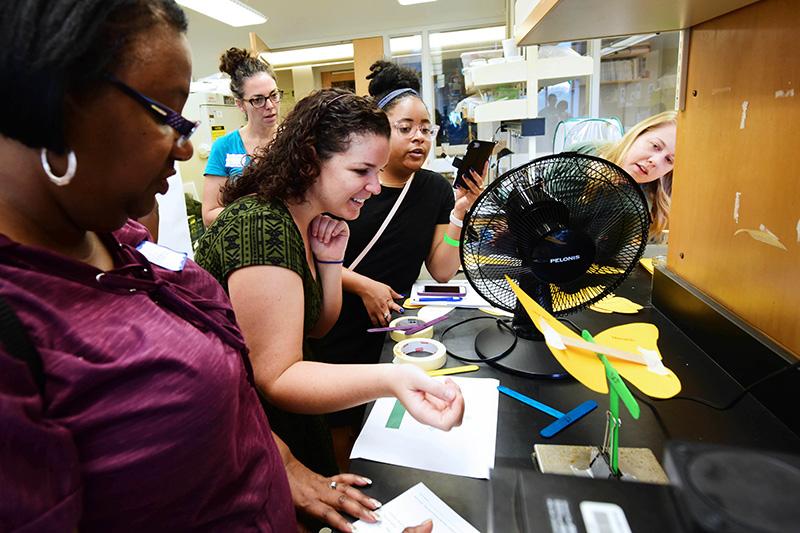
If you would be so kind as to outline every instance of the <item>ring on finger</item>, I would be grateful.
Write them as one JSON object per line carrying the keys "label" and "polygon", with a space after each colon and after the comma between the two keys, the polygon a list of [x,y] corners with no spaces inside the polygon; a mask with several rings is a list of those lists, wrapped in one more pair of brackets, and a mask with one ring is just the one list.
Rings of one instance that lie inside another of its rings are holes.
{"label": "ring on finger", "polygon": [[337,482],[335,481],[331,481],[329,486],[330,486],[331,489],[336,490],[337,486]]}

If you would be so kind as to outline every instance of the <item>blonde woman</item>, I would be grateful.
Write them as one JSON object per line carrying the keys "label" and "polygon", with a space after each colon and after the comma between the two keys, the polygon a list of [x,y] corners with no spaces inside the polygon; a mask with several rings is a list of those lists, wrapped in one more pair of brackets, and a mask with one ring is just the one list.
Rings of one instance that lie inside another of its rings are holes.
{"label": "blonde woman", "polygon": [[649,241],[654,243],[666,241],[662,233],[668,226],[672,180],[672,174],[675,158],[677,115],[676,111],[665,111],[641,121],[629,130],[619,141],[603,144],[587,143],[570,147],[571,151],[598,156],[615,163],[631,175],[636,182],[640,184],[647,200],[652,221],[649,233]]}

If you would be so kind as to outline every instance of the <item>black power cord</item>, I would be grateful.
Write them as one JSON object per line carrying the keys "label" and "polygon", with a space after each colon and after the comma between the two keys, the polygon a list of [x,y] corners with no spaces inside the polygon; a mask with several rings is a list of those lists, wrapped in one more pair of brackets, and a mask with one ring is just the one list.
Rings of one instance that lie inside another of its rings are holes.
{"label": "black power cord", "polygon": [[[754,388],[759,385],[792,369],[800,367],[800,360],[776,370],[757,380],[746,387],[726,404],[718,405],[704,399],[690,396],[676,396],[669,399],[689,401],[697,403],[719,411],[724,411],[731,408],[740,401]],[[668,399],[656,399],[659,401],[664,401]]]}
{"label": "black power cord", "polygon": [[514,339],[509,348],[500,354],[489,358],[471,358],[453,353],[445,346],[447,354],[460,361],[473,364],[494,362],[507,356],[516,346],[518,338],[516,332],[504,320],[486,316],[479,316],[466,319],[456,323],[444,329],[440,336],[440,340],[444,345],[444,338],[448,332],[467,323],[472,321],[486,319],[495,320],[498,327],[506,329],[513,335]]}

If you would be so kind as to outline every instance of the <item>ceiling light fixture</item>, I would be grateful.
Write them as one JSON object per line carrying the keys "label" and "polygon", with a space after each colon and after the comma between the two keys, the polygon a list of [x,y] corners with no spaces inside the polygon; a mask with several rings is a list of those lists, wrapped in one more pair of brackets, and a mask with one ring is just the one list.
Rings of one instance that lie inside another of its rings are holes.
{"label": "ceiling light fixture", "polygon": [[176,0],[178,4],[220,21],[231,26],[238,27],[262,24],[269,19],[263,14],[238,0]]}
{"label": "ceiling light fixture", "polygon": [[354,55],[354,51],[352,43],[279,51],[271,51],[260,55],[274,67],[282,67],[298,65],[305,65],[311,63],[321,64],[339,62],[346,60],[352,60]]}
{"label": "ceiling light fixture", "polygon": [[398,0],[398,3],[403,6],[416,4],[425,3],[436,1],[437,0]]}

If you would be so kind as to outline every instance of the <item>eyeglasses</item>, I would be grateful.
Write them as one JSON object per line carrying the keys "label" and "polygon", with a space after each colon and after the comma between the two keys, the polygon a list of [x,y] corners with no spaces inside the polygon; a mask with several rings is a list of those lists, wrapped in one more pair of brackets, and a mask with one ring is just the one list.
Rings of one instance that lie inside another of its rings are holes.
{"label": "eyeglasses", "polygon": [[177,112],[165,105],[144,95],[126,84],[112,75],[106,75],[107,81],[138,102],[146,109],[160,122],[169,126],[179,134],[177,141],[178,146],[183,146],[197,129],[200,124],[200,121],[190,121]]}
{"label": "eyeglasses", "polygon": [[268,98],[274,105],[280,102],[285,91],[278,89],[273,91],[267,96],[258,95],[246,100],[248,102],[255,108],[259,108],[264,107]]}
{"label": "eyeglasses", "polygon": [[439,130],[439,126],[434,124],[416,124],[410,121],[398,121],[392,125],[399,134],[405,137],[412,137],[415,130],[418,130],[423,137],[430,139],[434,138]]}

